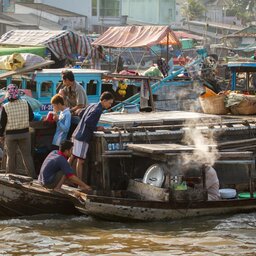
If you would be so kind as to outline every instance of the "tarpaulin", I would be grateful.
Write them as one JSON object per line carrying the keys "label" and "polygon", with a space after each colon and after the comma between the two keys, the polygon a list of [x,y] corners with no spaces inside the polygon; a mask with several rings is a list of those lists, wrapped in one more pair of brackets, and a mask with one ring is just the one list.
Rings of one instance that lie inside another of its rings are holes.
{"label": "tarpaulin", "polygon": [[145,47],[154,45],[158,44],[165,45],[181,45],[179,40],[171,29],[167,26],[126,26],[124,27],[111,27],[97,39],[91,44],[94,46],[98,46],[118,48],[141,47]]}
{"label": "tarpaulin", "polygon": [[29,46],[44,46],[48,48],[58,59],[62,60],[73,55],[77,55],[86,56],[90,54],[92,50],[91,43],[92,39],[91,39],[85,35],[81,35],[72,31],[66,30],[59,31],[51,30],[50,31],[46,30],[11,30],[1,36],[0,41],[0,45],[4,45]]}

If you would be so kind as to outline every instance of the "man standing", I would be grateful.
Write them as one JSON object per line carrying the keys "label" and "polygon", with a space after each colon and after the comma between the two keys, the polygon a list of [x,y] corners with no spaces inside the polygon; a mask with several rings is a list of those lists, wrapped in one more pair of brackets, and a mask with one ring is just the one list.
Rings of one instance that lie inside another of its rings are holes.
{"label": "man standing", "polygon": [[[113,103],[114,97],[110,92],[103,92],[100,98],[100,102],[89,106],[85,110],[83,114],[82,112],[82,117],[72,136],[73,138],[74,146],[73,150],[72,155],[69,159],[69,163],[72,165],[74,158],[77,158],[76,170],[78,178],[82,179],[83,168],[90,141],[93,135],[93,132],[97,130],[97,124],[104,109],[110,108]],[[98,130],[103,130],[103,128],[99,126]]]}
{"label": "man standing", "polygon": [[28,175],[35,179],[36,176],[33,161],[31,154],[31,140],[29,130],[29,121],[32,121],[34,116],[33,112],[29,104],[25,101],[20,98],[18,89],[16,85],[10,84],[7,89],[7,96],[8,102],[2,106],[3,108],[0,121],[1,125],[0,132],[0,141],[3,142],[4,138],[4,131],[5,133],[5,139],[7,159],[6,165],[6,169],[8,173],[15,173],[16,169],[16,153],[18,147],[21,153],[22,159]]}
{"label": "man standing", "polygon": [[75,80],[73,72],[69,70],[64,70],[63,72],[62,70],[63,87],[60,91],[59,93],[63,96],[64,100],[66,106],[69,107],[72,115],[77,115],[78,110],[79,110],[85,107],[88,103],[88,101],[85,89],[76,81]]}
{"label": "man standing", "polygon": [[52,189],[55,191],[62,192],[61,187],[66,179],[67,179],[73,183],[78,185],[83,190],[87,192],[91,190],[91,188],[79,179],[74,173],[69,164],[67,160],[70,156],[72,151],[73,143],[70,141],[66,140],[61,142],[59,147],[59,151],[55,150],[50,153],[46,158],[43,163],[40,171],[38,179],[41,185],[47,188]]}

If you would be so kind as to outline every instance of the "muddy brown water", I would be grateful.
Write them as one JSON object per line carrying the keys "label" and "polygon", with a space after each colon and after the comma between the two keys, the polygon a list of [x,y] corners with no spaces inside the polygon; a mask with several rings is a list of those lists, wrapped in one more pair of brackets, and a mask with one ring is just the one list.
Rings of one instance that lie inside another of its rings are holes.
{"label": "muddy brown water", "polygon": [[0,219],[0,255],[47,255],[56,256],[60,255],[71,256],[96,255],[112,255],[116,256],[141,255],[180,255],[203,256],[234,255],[238,256],[249,255],[256,255],[256,213],[252,213],[215,217],[211,216],[200,218],[166,222],[142,223],[131,223],[109,222],[94,219],[89,217],[83,216],[43,215],[38,216],[6,219]]}

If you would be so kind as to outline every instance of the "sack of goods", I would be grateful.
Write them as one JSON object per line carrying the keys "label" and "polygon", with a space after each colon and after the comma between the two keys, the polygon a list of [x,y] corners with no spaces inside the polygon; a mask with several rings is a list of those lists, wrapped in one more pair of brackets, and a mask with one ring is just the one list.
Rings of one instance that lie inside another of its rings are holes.
{"label": "sack of goods", "polygon": [[210,96],[206,96],[204,95],[199,98],[202,109],[204,113],[209,114],[224,115],[228,113],[229,111],[229,110],[225,105],[225,101],[226,95],[224,94],[219,94],[221,95],[216,94],[212,91],[214,93],[205,92]]}
{"label": "sack of goods", "polygon": [[248,95],[235,93],[231,93],[227,95],[226,102],[226,107],[229,107],[232,114],[237,115],[247,115],[256,114],[256,96],[252,95]]}

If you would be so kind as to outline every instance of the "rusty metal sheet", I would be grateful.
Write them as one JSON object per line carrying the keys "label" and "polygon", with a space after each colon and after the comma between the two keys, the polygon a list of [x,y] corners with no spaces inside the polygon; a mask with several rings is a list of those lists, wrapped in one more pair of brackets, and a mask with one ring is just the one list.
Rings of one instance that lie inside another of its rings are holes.
{"label": "rusty metal sheet", "polygon": [[143,112],[135,113],[111,113],[103,114],[100,119],[100,123],[123,127],[127,126],[150,125],[160,125],[168,123],[175,123],[180,122],[180,123],[192,121],[204,122],[221,121],[221,117],[216,115],[212,115],[200,113],[193,112],[177,111],[166,111],[162,112],[153,112],[147,113]]}

